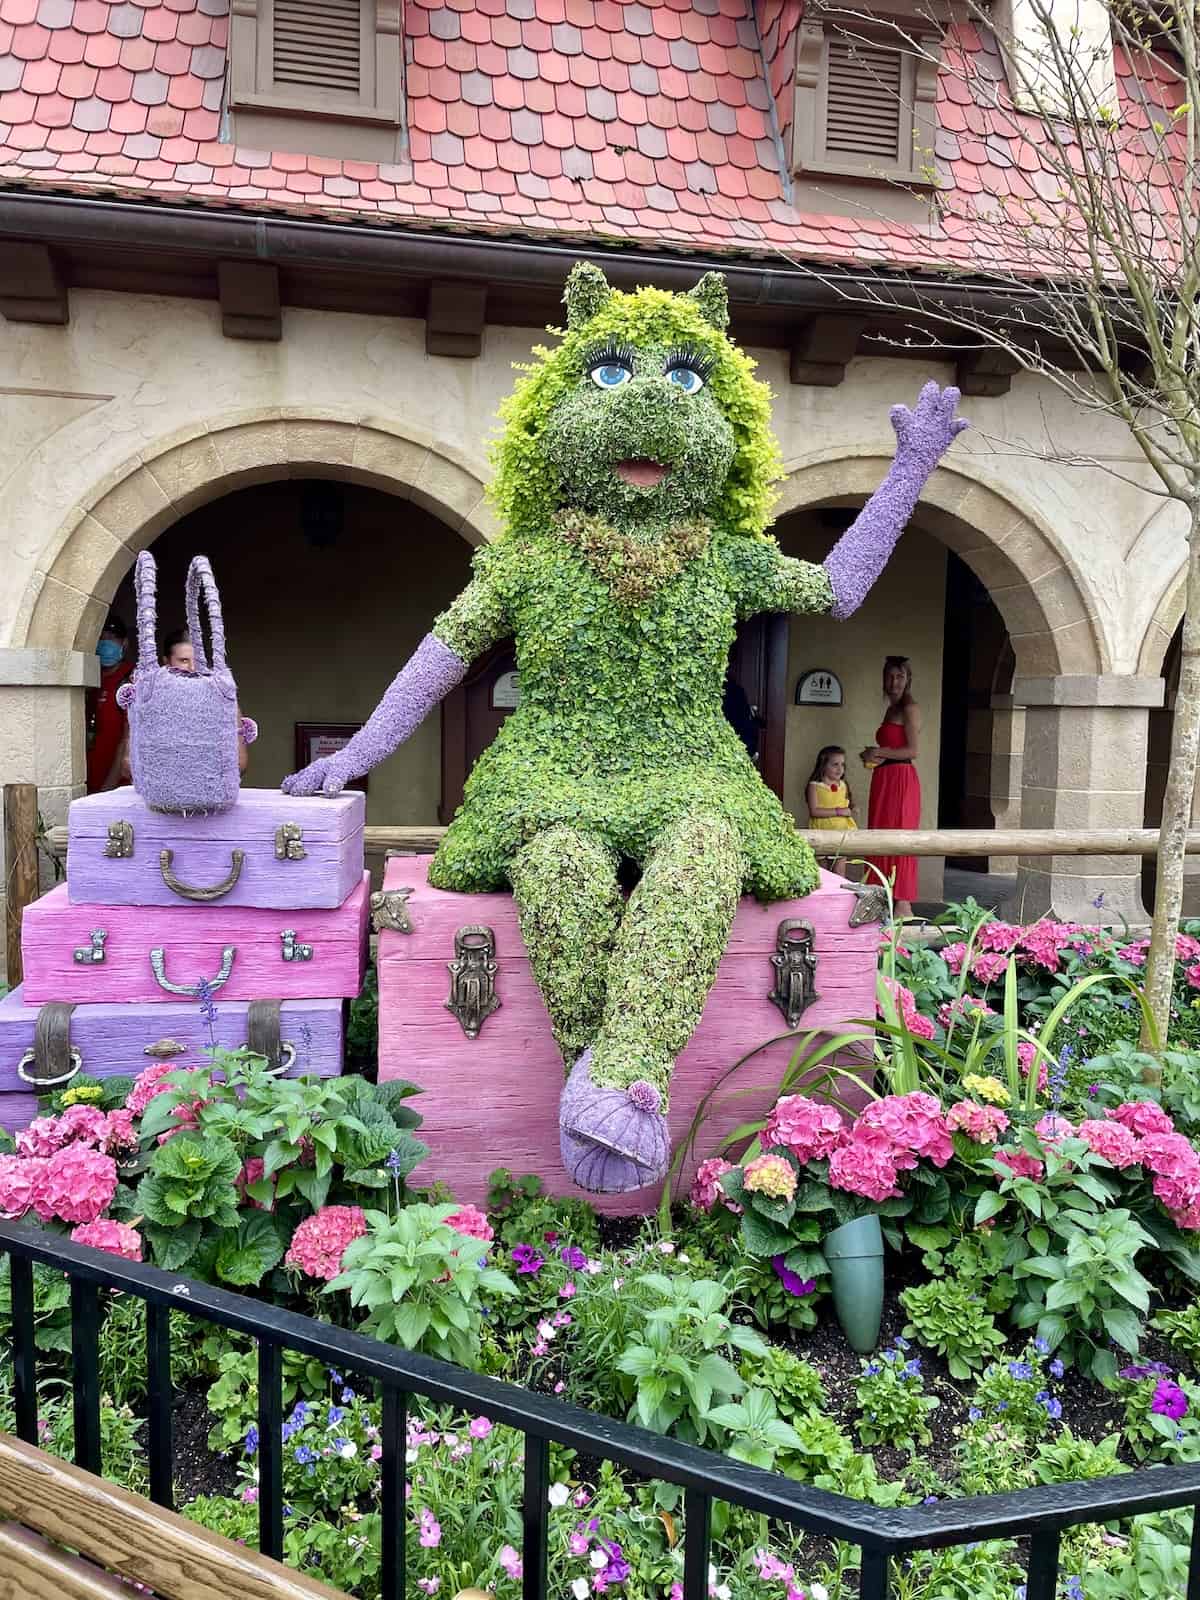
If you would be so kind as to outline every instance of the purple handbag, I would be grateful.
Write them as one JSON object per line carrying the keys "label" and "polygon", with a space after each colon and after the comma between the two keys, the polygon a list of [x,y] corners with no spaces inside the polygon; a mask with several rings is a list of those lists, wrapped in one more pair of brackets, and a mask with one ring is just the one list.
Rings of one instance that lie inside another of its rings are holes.
{"label": "purple handbag", "polygon": [[[186,589],[187,627],[194,651],[195,671],[189,672],[158,665],[156,641],[156,566],[148,550],[138,555],[135,572],[139,661],[133,676],[118,690],[118,701],[129,711],[130,757],[133,786],[152,810],[180,814],[205,814],[229,810],[237,801],[239,789],[239,726],[236,685],[225,661],[223,621],[218,590],[207,557],[194,556],[188,571]],[[211,667],[205,652],[199,605],[201,593],[207,609],[212,649]]]}

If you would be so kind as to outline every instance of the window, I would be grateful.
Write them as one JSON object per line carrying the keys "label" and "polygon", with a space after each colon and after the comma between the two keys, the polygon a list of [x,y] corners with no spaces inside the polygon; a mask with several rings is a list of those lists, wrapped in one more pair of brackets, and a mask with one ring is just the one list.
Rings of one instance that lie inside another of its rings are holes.
{"label": "window", "polygon": [[873,179],[924,187],[932,186],[937,65],[943,21],[932,8],[920,16],[902,0],[873,0],[860,21],[810,8],[798,33],[791,159],[792,173],[801,180],[807,175],[855,180]]}
{"label": "window", "polygon": [[402,134],[402,47],[399,0],[233,0],[230,45],[229,107],[233,140],[253,148],[383,162],[399,158]]}

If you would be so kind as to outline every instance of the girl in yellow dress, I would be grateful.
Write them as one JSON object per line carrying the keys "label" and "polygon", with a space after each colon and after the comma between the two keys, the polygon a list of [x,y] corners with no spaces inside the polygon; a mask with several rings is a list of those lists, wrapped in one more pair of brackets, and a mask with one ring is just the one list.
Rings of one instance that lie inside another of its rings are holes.
{"label": "girl in yellow dress", "polygon": [[[857,828],[853,813],[853,799],[845,779],[846,753],[842,747],[830,746],[820,749],[806,790],[806,798],[811,828],[816,830],[843,833]],[[822,859],[822,864],[836,871],[839,857]]]}

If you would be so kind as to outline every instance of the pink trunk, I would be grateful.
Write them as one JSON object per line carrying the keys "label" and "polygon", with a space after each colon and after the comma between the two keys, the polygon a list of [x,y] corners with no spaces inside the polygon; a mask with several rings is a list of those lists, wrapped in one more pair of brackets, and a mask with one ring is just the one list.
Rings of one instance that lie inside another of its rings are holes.
{"label": "pink trunk", "polygon": [[194,989],[199,979],[210,983],[218,1010],[225,1001],[357,996],[362,984],[368,929],[369,875],[364,873],[341,905],[334,909],[290,910],[190,904],[155,907],[71,904],[63,884],[26,909],[21,930],[26,1002],[166,1002],[190,999],[167,986]]}
{"label": "pink trunk", "polygon": [[[410,1079],[425,1091],[412,1103],[424,1118],[420,1134],[432,1151],[413,1176],[416,1183],[441,1179],[462,1202],[483,1203],[489,1172],[498,1167],[539,1175],[551,1195],[581,1195],[561,1169],[557,1105],[565,1073],[518,929],[514,902],[509,894],[462,895],[433,890],[426,884],[429,856],[389,860],[385,888],[410,887],[411,935],[385,931],[379,937],[379,1077]],[[725,1083],[683,1178],[687,1186],[698,1161],[714,1153],[721,1138],[743,1122],[764,1114],[799,1039],[810,1030],[867,1032],[860,1024],[874,1016],[879,925],[850,928],[847,921],[856,902],[841,879],[823,871],[820,888],[806,899],[765,906],[743,898],[721,966],[699,1026],[677,1064],[671,1089],[670,1130],[675,1142],[685,1135],[700,1101],[741,1055],[788,1029],[781,1013],[767,997],[776,979],[771,961],[781,920],[801,917],[813,925],[816,937],[818,998],[805,1012],[793,1037],[770,1046]],[[493,929],[498,967],[494,988],[502,1004],[472,1040],[446,1005],[457,930],[479,924]],[[648,1213],[658,1203],[659,1187],[618,1196],[589,1198],[599,1209],[613,1214]]]}

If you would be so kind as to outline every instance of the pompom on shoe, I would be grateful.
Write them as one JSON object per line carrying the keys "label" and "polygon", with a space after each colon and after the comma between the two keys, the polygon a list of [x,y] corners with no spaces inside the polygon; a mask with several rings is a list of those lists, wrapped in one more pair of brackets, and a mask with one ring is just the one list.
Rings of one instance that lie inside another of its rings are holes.
{"label": "pompom on shoe", "polygon": [[594,1193],[619,1194],[649,1186],[664,1177],[670,1161],[670,1139],[658,1089],[641,1079],[622,1089],[598,1087],[590,1077],[592,1052],[589,1048],[578,1059],[565,1084],[560,1101],[560,1148],[564,1166],[575,1185]]}

